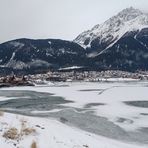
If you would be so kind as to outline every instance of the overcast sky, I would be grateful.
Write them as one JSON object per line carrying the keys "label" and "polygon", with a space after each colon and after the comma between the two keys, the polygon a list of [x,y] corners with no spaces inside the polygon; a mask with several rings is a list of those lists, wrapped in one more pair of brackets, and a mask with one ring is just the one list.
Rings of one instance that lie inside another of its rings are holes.
{"label": "overcast sky", "polygon": [[142,11],[147,11],[148,7],[148,0],[0,0],[0,42],[2,42],[18,38],[57,38],[71,40],[75,38],[78,34],[93,27],[94,25],[99,24],[103,22],[123,9],[132,6],[139,9],[144,10]]}

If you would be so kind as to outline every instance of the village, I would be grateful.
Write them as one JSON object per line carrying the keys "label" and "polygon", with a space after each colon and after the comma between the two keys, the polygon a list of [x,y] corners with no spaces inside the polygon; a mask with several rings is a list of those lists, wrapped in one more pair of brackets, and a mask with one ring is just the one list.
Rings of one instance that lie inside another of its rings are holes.
{"label": "village", "polygon": [[3,87],[19,86],[35,86],[33,84],[28,81],[27,77],[23,76],[22,77],[18,77],[14,75],[11,76],[1,77],[0,78],[0,88]]}
{"label": "village", "polygon": [[136,73],[127,72],[123,71],[111,70],[112,71],[107,70],[109,71],[103,71],[99,72],[95,71],[87,71],[81,72],[76,71],[62,72],[51,72],[51,71],[44,74],[40,74],[21,76],[13,75],[2,77],[0,77],[0,87],[4,87],[19,86],[33,86],[36,84],[43,84],[47,81],[56,82],[74,82],[78,81],[93,82],[109,81],[111,79],[115,79],[115,80],[120,78],[124,80],[126,79],[141,80],[148,80],[148,72],[141,71]]}

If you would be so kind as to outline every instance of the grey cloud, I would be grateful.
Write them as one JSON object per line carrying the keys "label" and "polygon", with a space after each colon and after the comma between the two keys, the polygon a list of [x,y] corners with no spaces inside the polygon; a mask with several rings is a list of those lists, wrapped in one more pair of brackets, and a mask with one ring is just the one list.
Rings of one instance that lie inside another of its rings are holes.
{"label": "grey cloud", "polygon": [[114,15],[123,9],[132,6],[140,9],[146,12],[148,7],[148,1],[146,0],[106,0],[0,0],[0,42],[2,42],[13,39],[18,38],[56,38],[67,39],[71,40],[76,37],[79,33],[92,27],[95,25],[103,22],[110,17]]}

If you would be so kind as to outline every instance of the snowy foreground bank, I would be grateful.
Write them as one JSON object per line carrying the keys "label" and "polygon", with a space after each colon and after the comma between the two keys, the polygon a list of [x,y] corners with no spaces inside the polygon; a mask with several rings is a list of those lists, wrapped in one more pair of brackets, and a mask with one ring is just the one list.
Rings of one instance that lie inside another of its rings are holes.
{"label": "snowy foreground bank", "polygon": [[39,118],[22,116],[3,112],[1,112],[0,115],[0,147],[3,148],[11,148],[15,147],[24,148],[142,148],[142,146],[137,146],[120,142],[103,137],[99,136],[79,130],[73,127],[70,127],[59,122],[51,119]]}

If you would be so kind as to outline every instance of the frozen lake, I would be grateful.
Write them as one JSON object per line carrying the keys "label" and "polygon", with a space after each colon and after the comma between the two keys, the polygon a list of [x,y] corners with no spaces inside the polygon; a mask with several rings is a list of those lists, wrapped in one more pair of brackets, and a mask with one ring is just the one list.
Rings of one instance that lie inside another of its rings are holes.
{"label": "frozen lake", "polygon": [[79,82],[71,83],[61,83],[51,86],[22,87],[16,87],[4,89],[0,89],[0,108],[10,112],[22,114],[24,115],[35,116],[50,118],[54,118],[70,126],[74,126],[86,131],[107,137],[124,141],[132,142],[142,144],[148,144],[148,91],[148,82],[115,82],[105,83],[107,82],[99,83]]}

